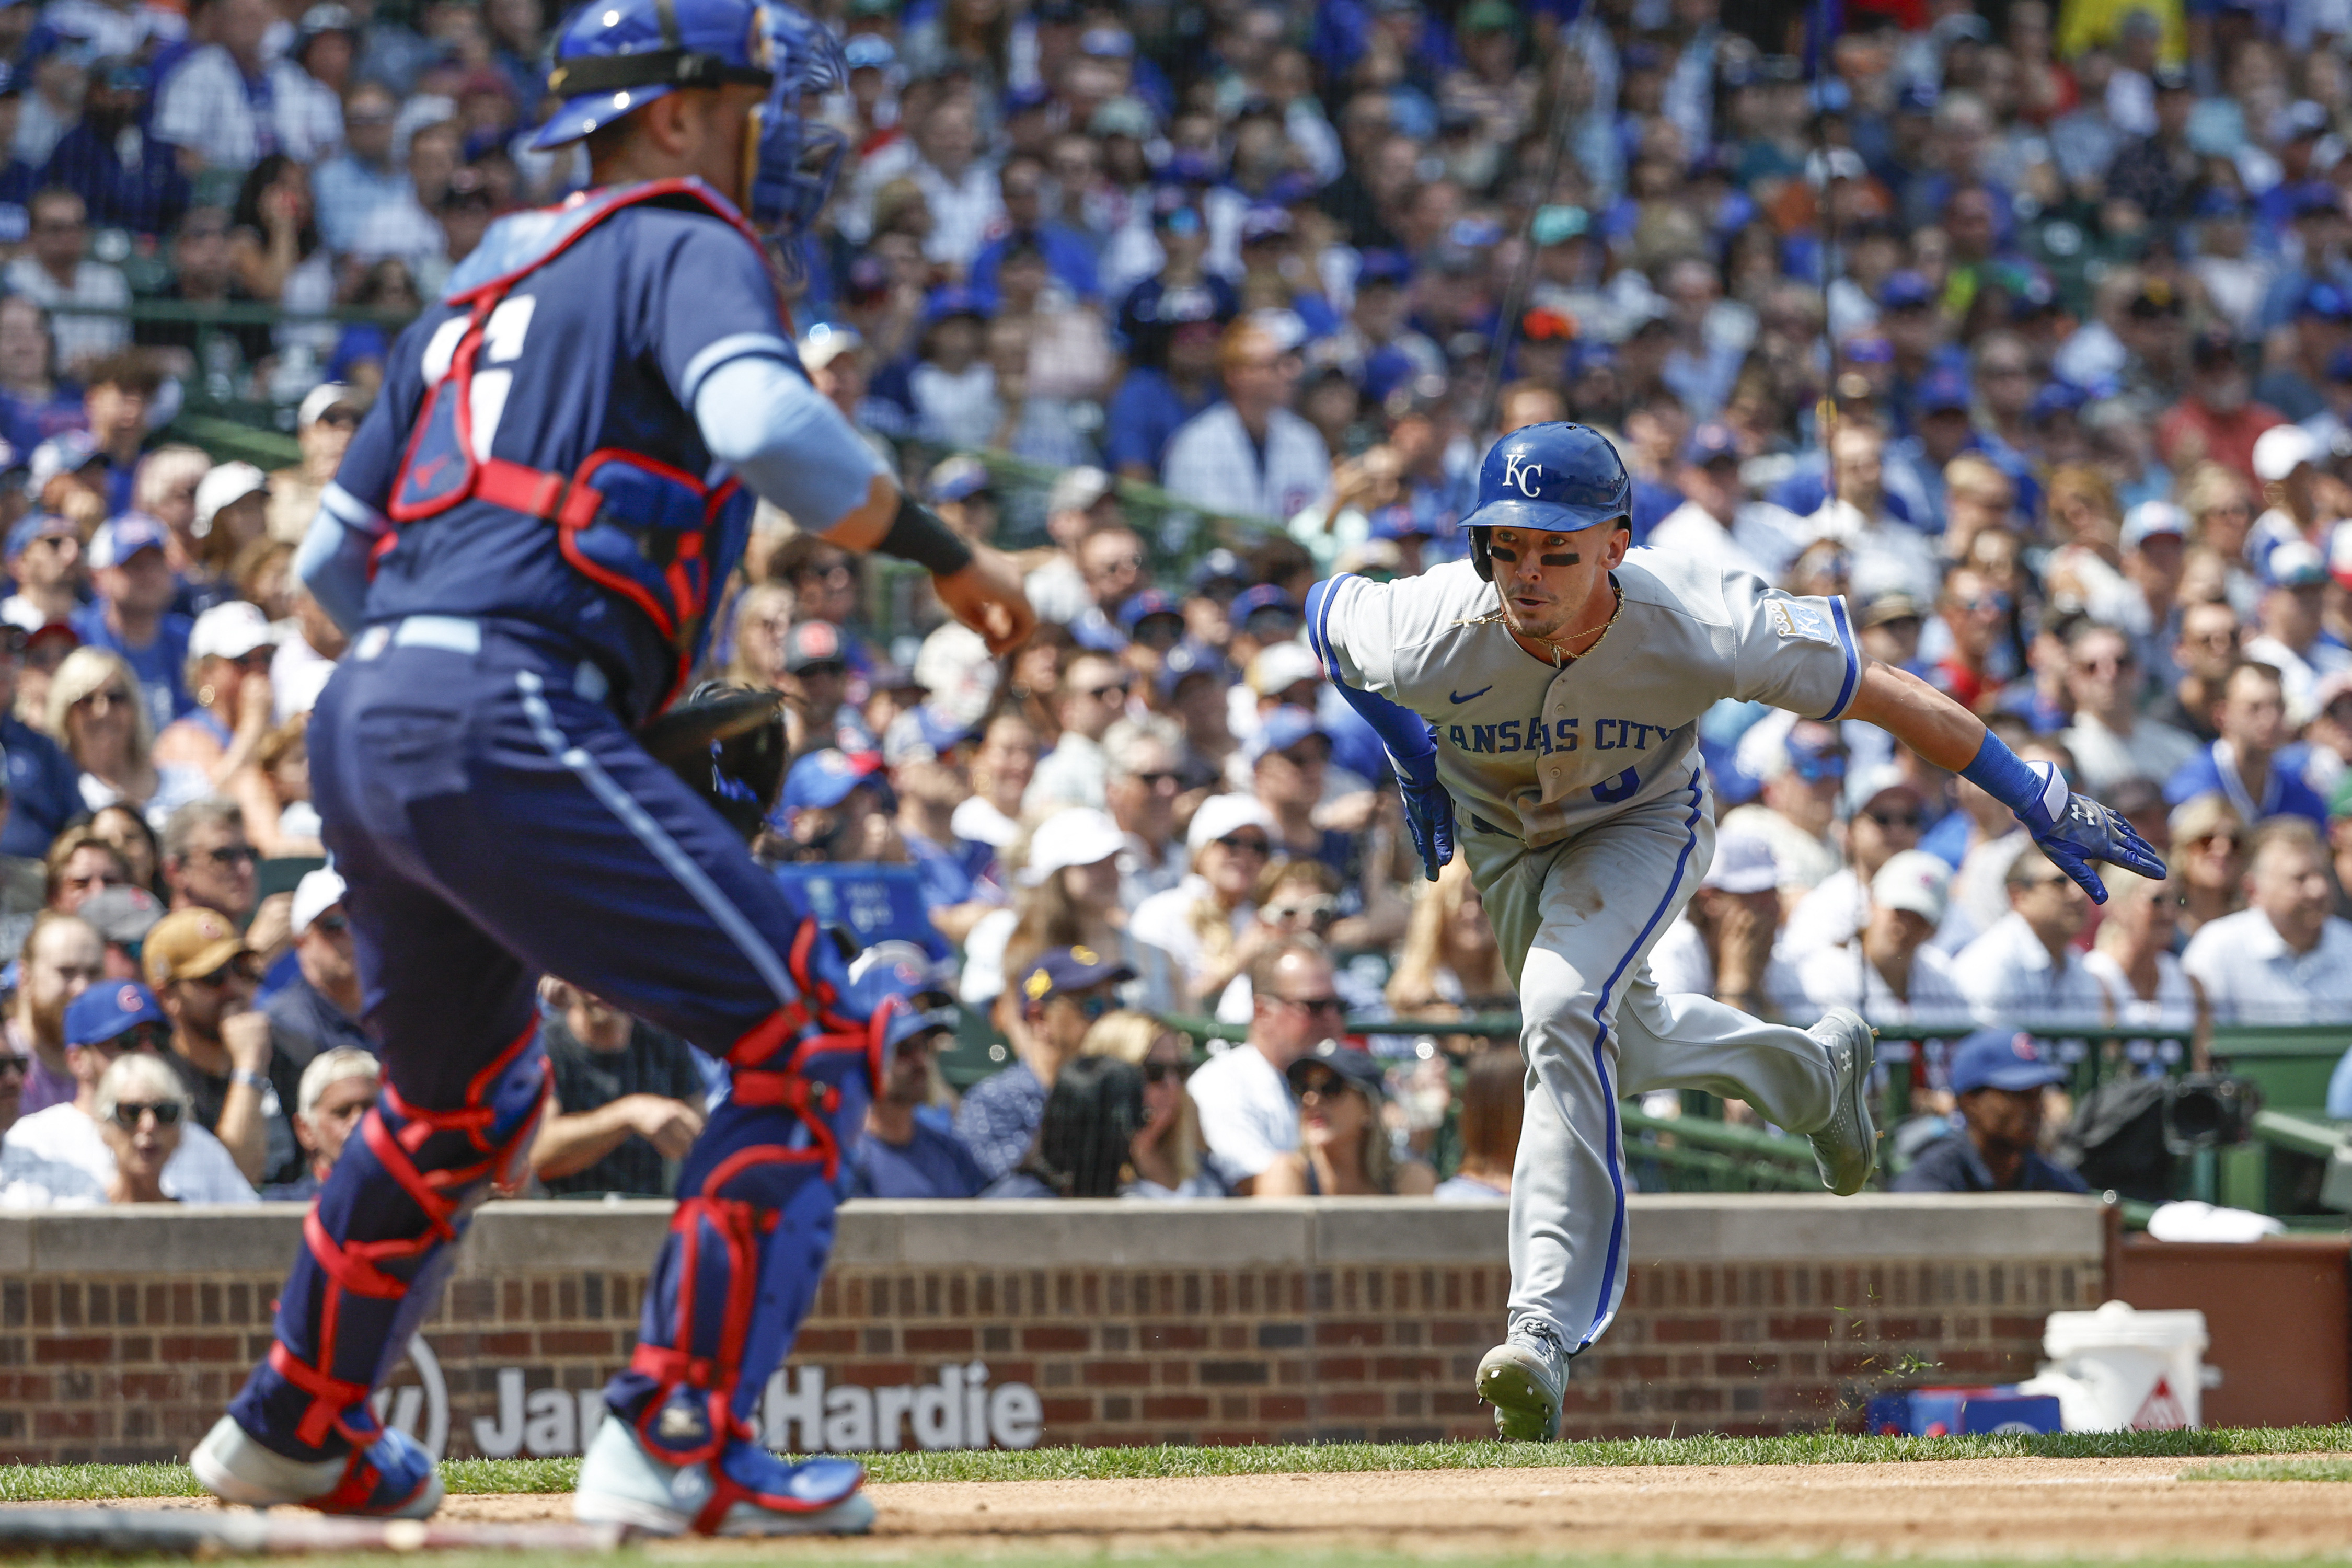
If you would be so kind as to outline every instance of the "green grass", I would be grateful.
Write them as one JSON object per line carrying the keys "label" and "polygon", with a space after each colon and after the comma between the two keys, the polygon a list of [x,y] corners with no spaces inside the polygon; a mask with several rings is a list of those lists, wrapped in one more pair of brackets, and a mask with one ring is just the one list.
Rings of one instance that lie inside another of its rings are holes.
{"label": "green grass", "polygon": [[[2352,1454],[2352,1426],[2316,1427],[1918,1438],[1824,1434],[1738,1438],[1706,1436],[1517,1446],[1484,1441],[1410,1445],[1335,1444],[1214,1447],[1154,1447],[886,1454],[867,1458],[877,1482],[1072,1479],[1560,1467],[1821,1465],[2021,1458],[2255,1458],[2266,1456]],[[51,1467],[0,1467],[0,1502],[198,1495],[187,1468],[174,1465],[69,1465]],[[578,1459],[445,1461],[444,1480],[451,1493],[561,1493],[573,1487]],[[2352,1479],[2352,1458],[2305,1461],[2337,1468],[2336,1474],[2286,1479]]]}
{"label": "green grass", "polygon": [[2352,1456],[2327,1455],[2280,1459],[2246,1458],[2190,1467],[2180,1473],[2181,1480],[2233,1480],[2352,1482]]}

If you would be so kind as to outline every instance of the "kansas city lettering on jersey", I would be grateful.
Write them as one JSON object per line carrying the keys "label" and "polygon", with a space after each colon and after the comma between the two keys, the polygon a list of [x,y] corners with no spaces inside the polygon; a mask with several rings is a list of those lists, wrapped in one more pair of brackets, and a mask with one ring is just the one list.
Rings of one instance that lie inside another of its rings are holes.
{"label": "kansas city lettering on jersey", "polygon": [[1459,752],[1469,753],[1559,752],[1622,751],[1645,752],[1675,732],[1675,728],[1619,719],[1602,718],[1586,721],[1574,717],[1550,721],[1540,716],[1493,724],[1451,724],[1444,731],[1446,740]]}

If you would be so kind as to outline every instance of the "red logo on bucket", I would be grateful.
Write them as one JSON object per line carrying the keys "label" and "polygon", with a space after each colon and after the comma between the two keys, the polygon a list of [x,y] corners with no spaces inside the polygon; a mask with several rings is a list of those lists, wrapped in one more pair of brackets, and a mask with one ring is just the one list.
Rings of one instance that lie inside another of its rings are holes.
{"label": "red logo on bucket", "polygon": [[2185,1408],[2170,1389],[2167,1378],[2161,1375],[2131,1422],[2131,1428],[2137,1431],[2184,1429],[2189,1425]]}

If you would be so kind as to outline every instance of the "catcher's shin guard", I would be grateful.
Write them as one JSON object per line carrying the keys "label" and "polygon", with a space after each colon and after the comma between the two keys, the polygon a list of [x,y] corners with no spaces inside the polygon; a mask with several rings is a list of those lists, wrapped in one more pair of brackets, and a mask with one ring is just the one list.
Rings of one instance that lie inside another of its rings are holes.
{"label": "catcher's shin guard", "polygon": [[431,1110],[408,1104],[387,1078],[376,1106],[363,1118],[304,1224],[304,1242],[279,1298],[274,1325],[277,1342],[229,1407],[237,1425],[266,1447],[290,1458],[313,1461],[368,1447],[382,1432],[368,1402],[373,1387],[400,1356],[435,1299],[471,1213],[493,1185],[518,1186],[549,1089],[549,1069],[534,1022],[469,1082],[461,1106]]}
{"label": "catcher's shin guard", "polygon": [[646,1296],[638,1345],[630,1365],[607,1386],[607,1406],[634,1430],[649,1458],[669,1467],[709,1466],[710,1491],[691,1529],[717,1531],[739,1501],[771,1510],[829,1505],[837,1497],[790,1498],[739,1472],[742,1446],[758,1447],[751,1411],[812,1302],[832,1243],[842,1153],[861,1131],[896,1005],[887,1002],[873,1010],[844,1002],[839,955],[812,923],[802,926],[788,961],[803,995],[746,1033],[726,1055],[733,1072],[730,1099],[717,1110],[681,1172],[678,1205]]}

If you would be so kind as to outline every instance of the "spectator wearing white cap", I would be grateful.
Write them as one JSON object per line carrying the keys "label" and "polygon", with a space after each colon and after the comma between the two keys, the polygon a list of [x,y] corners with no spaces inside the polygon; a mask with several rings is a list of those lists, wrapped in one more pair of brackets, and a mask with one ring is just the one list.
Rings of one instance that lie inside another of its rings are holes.
{"label": "spectator wearing white cap", "polygon": [[2325,599],[2329,580],[2326,563],[2318,549],[2298,538],[2277,544],[2263,561],[2264,591],[2258,611],[2259,632],[2244,643],[2243,657],[2276,667],[2282,674],[2289,722],[2298,727],[2315,715],[2316,684],[2322,677],[2352,669],[2352,650],[2327,635],[2324,621]]}
{"label": "spectator wearing white cap", "polygon": [[138,681],[151,735],[167,726],[191,705],[184,681],[194,621],[170,609],[178,586],[167,557],[168,533],[159,522],[138,512],[126,512],[102,525],[92,538],[88,555],[99,597],[71,616],[69,624],[84,647],[115,653],[129,664]]}
{"label": "spectator wearing white cap", "polygon": [[818,323],[800,337],[797,346],[800,360],[817,392],[834,405],[877,455],[895,467],[898,459],[891,435],[906,433],[904,417],[893,417],[893,405],[868,395],[871,359],[864,338],[855,328],[841,324]]}
{"label": "spectator wearing white cap", "polygon": [[2127,778],[2162,782],[2201,750],[2195,737],[2142,714],[2140,698],[2146,679],[2134,641],[2119,627],[2086,621],[2067,637],[2065,680],[2075,719],[2061,737],[2078,765],[2077,781],[2085,792],[2105,799]]}
{"label": "spectator wearing white cap", "polygon": [[2105,986],[2071,946],[2088,924],[2092,907],[2088,895],[2037,847],[2028,844],[2011,859],[2003,880],[2011,909],[1956,956],[1952,971],[1976,1020],[1989,1026],[1999,1023],[2097,1026],[2110,1021],[2113,1007]]}
{"label": "spectator wearing white cap", "polygon": [[1906,850],[1888,857],[1869,883],[1869,910],[1859,931],[1847,943],[1810,952],[1796,963],[1797,979],[1807,1015],[1835,1006],[1847,1006],[1875,1021],[1965,1023],[1971,1015],[1953,978],[1949,959],[1927,944],[1945,917],[1950,870],[1940,859],[1920,850]]}
{"label": "spectator wearing white cap", "polygon": [[270,998],[262,1009],[269,1020],[274,1047],[298,1067],[307,1067],[323,1053],[345,1049],[373,1053],[375,1047],[362,1026],[362,994],[357,972],[342,878],[331,868],[310,871],[295,888],[289,921],[299,973]]}
{"label": "spectator wearing white cap", "polygon": [[2169,501],[2158,500],[2140,502],[2126,512],[2121,536],[2122,571],[2139,595],[2142,616],[2123,624],[2135,639],[2145,679],[2168,689],[2181,673],[2172,659],[2172,647],[2179,636],[2183,614],[2180,595],[2187,562],[2188,518],[2181,509]]}
{"label": "spectator wearing white cap", "polygon": [[296,465],[277,470],[268,475],[267,531],[274,538],[299,544],[315,515],[323,489],[331,482],[363,413],[365,400],[351,387],[340,382],[324,382],[304,397],[298,413],[297,437],[301,460]]}
{"label": "spectator wearing white cap", "polygon": [[1152,1007],[1209,1011],[1250,962],[1266,928],[1255,920],[1255,890],[1274,852],[1275,818],[1258,800],[1247,795],[1213,795],[1195,811],[1185,838],[1192,872],[1175,888],[1145,900],[1133,912],[1129,931],[1137,946],[1165,957],[1171,995]]}
{"label": "spectator wearing white cap", "polygon": [[1731,831],[1719,837],[1710,867],[1689,903],[1660,938],[1649,955],[1650,980],[1661,993],[1706,996],[1754,1012],[1790,1012],[1800,996],[1795,972],[1773,955],[1782,914],[1778,889],[1781,880],[1771,845],[1760,837]]}
{"label": "spectator wearing white cap", "polygon": [[269,479],[257,465],[233,460],[212,468],[198,485],[192,530],[201,544],[197,568],[217,576],[226,576],[239,551],[268,533],[270,500]]}
{"label": "spectator wearing white cap", "polygon": [[2302,542],[2322,550],[2336,518],[2325,513],[2317,480],[2323,452],[2310,434],[2297,426],[2281,424],[2263,431],[2252,446],[2252,465],[2266,508],[2256,519],[2245,548],[2245,554],[2260,570],[2273,549],[2288,542]]}
{"label": "spectator wearing white cap", "polygon": [[1030,952],[1066,940],[1122,955],[1129,944],[1128,912],[1120,901],[1117,858],[1125,847],[1125,837],[1107,813],[1096,807],[1072,806],[1052,813],[1036,823],[1007,853],[1013,885],[1011,907],[989,911],[972,927],[965,942],[961,996],[968,1005],[982,1005],[1002,992],[1007,952]]}
{"label": "spectator wearing white cap", "polygon": [[195,619],[190,637],[185,684],[194,700],[187,714],[166,726],[157,737],[153,755],[158,766],[184,766],[204,771],[215,789],[226,789],[232,777],[249,764],[272,729],[274,710],[268,673],[278,641],[276,631],[257,607],[242,600],[228,600],[212,606]]}

